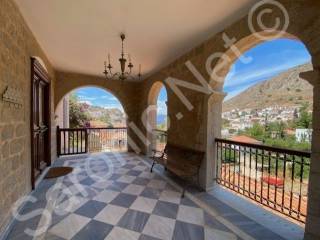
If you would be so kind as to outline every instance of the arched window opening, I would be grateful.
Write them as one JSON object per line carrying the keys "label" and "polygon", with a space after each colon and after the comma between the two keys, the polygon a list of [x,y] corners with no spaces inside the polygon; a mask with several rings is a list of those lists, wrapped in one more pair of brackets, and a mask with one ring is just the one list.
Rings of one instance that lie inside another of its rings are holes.
{"label": "arched window opening", "polygon": [[120,102],[114,95],[103,89],[95,87],[84,87],[75,90],[66,95],[59,103],[56,110],[56,123],[59,127],[60,135],[58,138],[60,141],[58,148],[60,155],[67,154],[74,154],[88,152],[94,152],[127,151],[127,140],[126,115]]}
{"label": "arched window opening", "polygon": [[157,108],[156,119],[156,127],[154,130],[154,140],[153,144],[154,148],[158,151],[163,151],[167,142],[167,134],[168,124],[167,103],[167,93],[166,89],[163,85],[158,95],[157,99],[156,110]]}
{"label": "arched window opening", "polygon": [[259,44],[247,51],[233,63],[225,80],[223,89],[227,94],[222,105],[222,114],[221,139],[216,139],[216,145],[218,160],[217,181],[221,184],[288,216],[304,223],[306,216],[308,182],[310,170],[310,155],[312,128],[313,86],[299,76],[300,73],[312,70],[311,57],[303,43],[290,39],[278,39]]}

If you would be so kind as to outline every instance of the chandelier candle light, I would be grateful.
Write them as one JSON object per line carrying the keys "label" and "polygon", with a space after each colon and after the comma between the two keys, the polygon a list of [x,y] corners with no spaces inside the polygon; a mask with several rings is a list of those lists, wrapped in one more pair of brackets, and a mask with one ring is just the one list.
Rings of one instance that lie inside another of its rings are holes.
{"label": "chandelier candle light", "polygon": [[129,63],[127,67],[129,68],[129,71],[126,71],[126,65],[127,59],[123,56],[125,56],[124,50],[124,46],[125,34],[122,33],[120,36],[122,43],[121,59],[120,57],[119,59],[121,71],[120,72],[112,73],[112,67],[110,59],[110,54],[108,54],[108,66],[106,61],[105,60],[104,65],[105,69],[104,69],[103,73],[108,80],[113,79],[125,80],[130,79],[134,79],[138,78],[140,81],[141,77],[141,63],[139,66],[139,72],[137,76],[137,77],[132,76],[132,68],[134,67],[131,61],[131,57],[129,53],[128,56]]}

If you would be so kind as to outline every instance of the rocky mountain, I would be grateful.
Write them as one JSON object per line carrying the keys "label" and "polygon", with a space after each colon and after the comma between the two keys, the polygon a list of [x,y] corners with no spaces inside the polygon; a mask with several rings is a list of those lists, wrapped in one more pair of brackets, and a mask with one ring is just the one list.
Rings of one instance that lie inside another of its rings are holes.
{"label": "rocky mountain", "polygon": [[311,63],[302,65],[298,66],[281,73],[272,79],[266,80],[255,85],[242,92],[236,96],[228,100],[223,103],[223,112],[226,112],[236,108],[240,110],[249,108],[252,109],[261,109],[272,106],[296,106],[306,102],[312,103],[313,93],[313,87],[308,82],[304,80],[299,77],[299,73],[309,71],[313,69]]}
{"label": "rocky mountain", "polygon": [[86,110],[91,119],[92,119],[91,124],[96,125],[100,125],[98,126],[93,126],[96,127],[104,126],[103,127],[107,126],[120,127],[125,126],[126,121],[125,116],[125,115],[120,109],[116,108],[105,108],[98,106],[87,105]]}

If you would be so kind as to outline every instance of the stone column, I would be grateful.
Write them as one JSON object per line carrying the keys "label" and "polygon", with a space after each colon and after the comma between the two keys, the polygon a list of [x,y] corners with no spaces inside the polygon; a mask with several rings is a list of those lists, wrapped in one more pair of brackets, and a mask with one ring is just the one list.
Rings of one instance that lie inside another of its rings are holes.
{"label": "stone column", "polygon": [[63,126],[61,127],[65,128],[69,128],[70,124],[69,119],[69,95],[66,95],[63,99]]}
{"label": "stone column", "polygon": [[312,84],[314,88],[313,93],[314,93],[313,100],[313,125],[312,146],[311,163],[309,180],[308,193],[308,202],[307,217],[305,229],[305,233],[304,240],[315,240],[320,239],[320,119],[320,82],[319,67],[315,70],[310,72],[301,73],[300,76],[311,84]]}
{"label": "stone column", "polygon": [[207,122],[206,123],[206,153],[205,162],[201,168],[200,175],[200,183],[203,188],[208,192],[213,187],[215,180],[216,176],[217,158],[216,160],[215,138],[221,137],[222,115],[222,104],[226,94],[222,92],[214,92],[209,98],[206,102],[206,110],[205,114]]}

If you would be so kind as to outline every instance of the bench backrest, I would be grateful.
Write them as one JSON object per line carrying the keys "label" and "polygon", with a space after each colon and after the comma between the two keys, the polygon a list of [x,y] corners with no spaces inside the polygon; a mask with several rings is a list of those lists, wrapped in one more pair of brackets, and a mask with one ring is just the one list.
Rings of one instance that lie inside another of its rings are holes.
{"label": "bench backrest", "polygon": [[204,152],[199,151],[186,148],[169,144],[167,144],[164,151],[166,156],[167,168],[171,169],[172,170],[178,170],[183,172],[187,175],[192,175],[197,174],[201,165],[201,163],[204,157]]}

